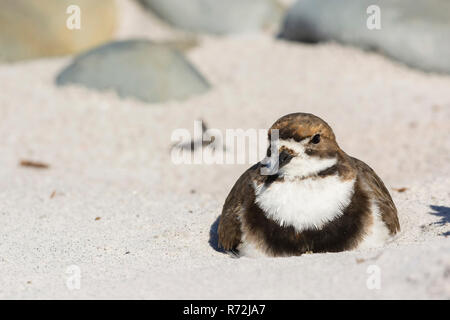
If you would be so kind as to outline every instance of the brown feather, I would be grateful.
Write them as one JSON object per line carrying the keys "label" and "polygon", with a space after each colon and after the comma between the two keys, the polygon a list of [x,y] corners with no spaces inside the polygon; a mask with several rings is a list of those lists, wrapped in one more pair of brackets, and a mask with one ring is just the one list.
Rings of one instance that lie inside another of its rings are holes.
{"label": "brown feather", "polygon": [[254,191],[252,184],[253,179],[258,176],[258,170],[261,168],[259,163],[250,168],[242,174],[233,187],[225,201],[220,219],[218,228],[219,246],[226,250],[233,250],[238,246],[241,241],[242,232],[241,229],[241,216],[248,207],[250,203],[254,201]]}
{"label": "brown feather", "polygon": [[374,170],[361,160],[355,158],[351,158],[361,178],[369,187],[371,192],[371,196],[376,202],[378,204],[382,219],[383,222],[385,223],[389,230],[391,235],[395,234],[400,230],[400,226],[397,214],[397,210],[389,192],[382,181],[374,171]]}

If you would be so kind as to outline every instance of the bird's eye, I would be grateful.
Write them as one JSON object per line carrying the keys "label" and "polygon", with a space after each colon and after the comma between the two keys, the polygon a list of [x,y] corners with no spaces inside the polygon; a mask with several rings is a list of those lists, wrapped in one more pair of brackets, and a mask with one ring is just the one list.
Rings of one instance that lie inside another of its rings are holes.
{"label": "bird's eye", "polygon": [[310,143],[317,144],[319,143],[321,139],[320,134],[317,134],[315,135],[311,138]]}

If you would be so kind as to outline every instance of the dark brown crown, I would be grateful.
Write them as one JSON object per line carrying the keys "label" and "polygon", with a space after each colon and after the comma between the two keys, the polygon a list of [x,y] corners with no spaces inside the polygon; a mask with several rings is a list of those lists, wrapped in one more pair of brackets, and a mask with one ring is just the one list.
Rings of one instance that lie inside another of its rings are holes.
{"label": "dark brown crown", "polygon": [[269,131],[269,137],[270,139],[271,130],[275,129],[279,129],[279,138],[284,140],[293,139],[296,141],[300,141],[308,137],[314,136],[315,134],[319,134],[323,137],[335,141],[335,136],[330,126],[322,119],[312,114],[304,113],[293,113],[284,116],[277,120],[272,126]]}

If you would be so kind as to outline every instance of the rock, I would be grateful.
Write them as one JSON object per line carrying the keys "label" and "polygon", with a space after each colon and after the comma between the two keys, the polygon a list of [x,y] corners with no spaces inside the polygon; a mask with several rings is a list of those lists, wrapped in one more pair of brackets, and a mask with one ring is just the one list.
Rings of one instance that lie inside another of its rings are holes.
{"label": "rock", "polygon": [[181,38],[172,39],[166,40],[161,40],[156,43],[160,44],[165,45],[184,53],[185,53],[198,46],[199,44],[199,40],[195,37],[183,37]]}
{"label": "rock", "polygon": [[[106,42],[111,39],[116,25],[116,6],[114,0],[93,1],[89,0],[41,0],[37,1],[23,0],[2,0],[0,14],[0,61],[9,62],[34,58],[69,54],[79,52]],[[72,16],[65,12],[70,5],[78,5],[81,12],[80,29],[67,29],[66,21]]]}
{"label": "rock", "polygon": [[189,31],[207,33],[220,34],[254,32],[259,31],[272,25],[277,25],[281,17],[281,6],[274,0],[171,0],[140,0],[140,2],[150,9],[158,16],[169,23],[175,26]]}
{"label": "rock", "polygon": [[170,46],[153,43],[147,40],[128,40],[114,42],[98,47],[75,58],[75,60],[59,74],[56,80],[58,85],[77,84],[100,90],[114,89],[122,97],[134,97],[147,102],[160,102],[172,99],[182,99],[194,94],[205,92],[209,87],[208,83],[184,57],[179,51]]}
{"label": "rock", "polygon": [[[285,39],[304,42],[333,41],[356,46],[361,48],[379,51],[410,66],[427,71],[450,73],[450,1],[446,0],[338,0],[298,0],[288,11],[285,18],[280,37]],[[370,5],[377,5],[380,9],[381,29],[368,30],[367,23],[374,11],[366,12]]]}

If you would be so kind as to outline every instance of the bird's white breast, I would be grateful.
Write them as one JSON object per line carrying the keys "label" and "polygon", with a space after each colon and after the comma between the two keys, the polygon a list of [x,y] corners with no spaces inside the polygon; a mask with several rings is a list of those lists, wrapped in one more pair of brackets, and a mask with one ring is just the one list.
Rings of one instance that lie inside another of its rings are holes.
{"label": "bird's white breast", "polygon": [[274,182],[267,186],[263,184],[254,186],[255,188],[256,202],[264,212],[267,217],[277,222],[282,226],[293,226],[298,232],[309,229],[320,229],[327,223],[342,215],[344,209],[350,204],[354,189],[355,180],[344,181],[337,176],[328,176],[326,177],[317,177],[298,180],[286,180],[282,182]]}

